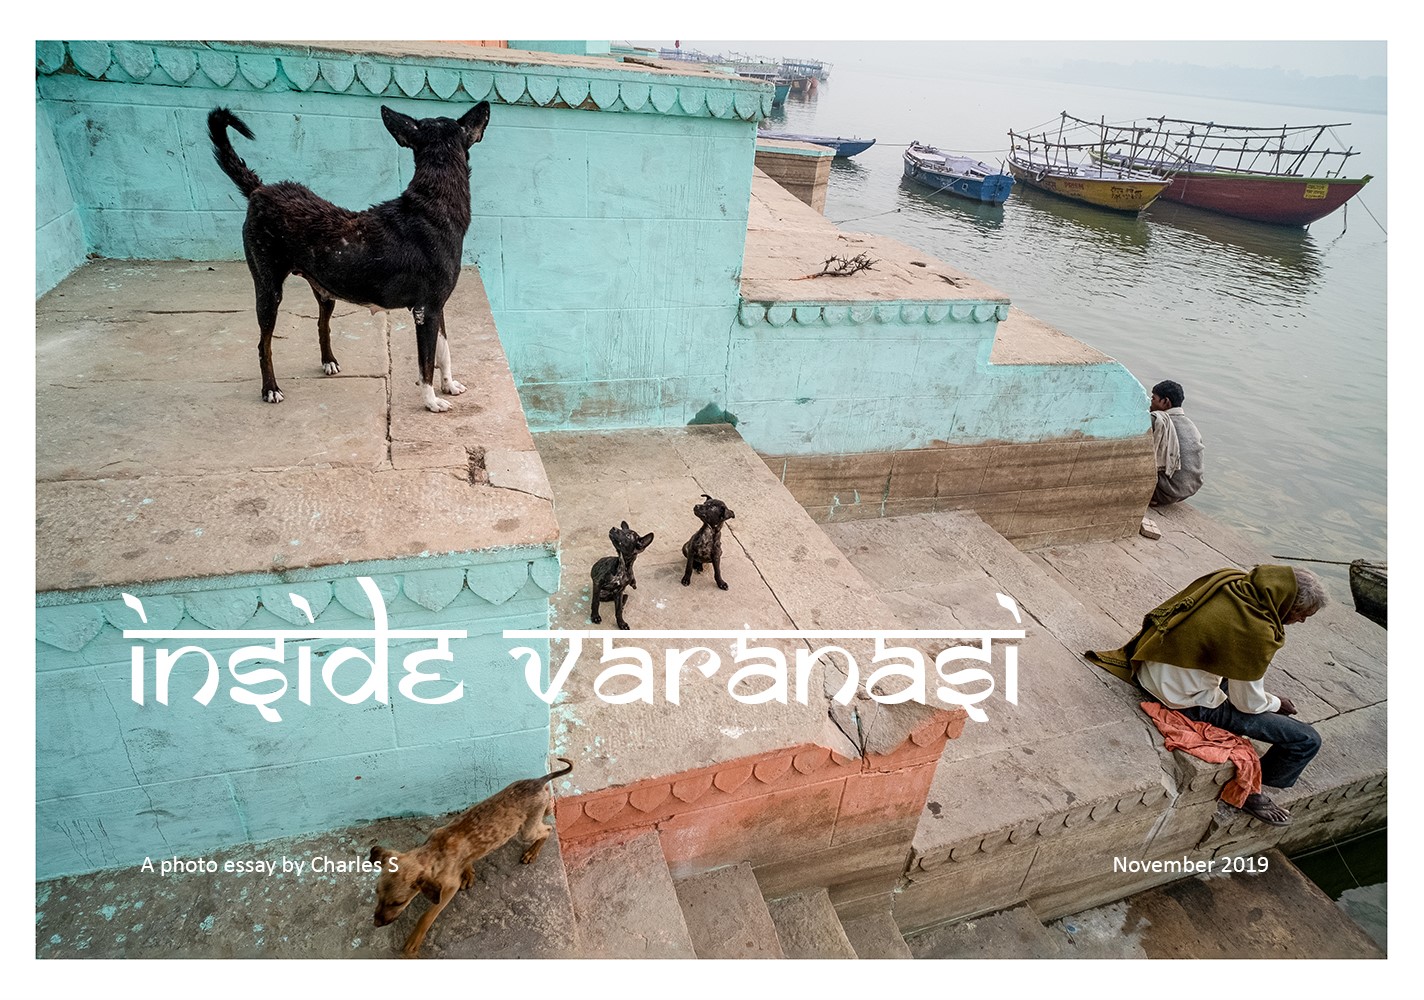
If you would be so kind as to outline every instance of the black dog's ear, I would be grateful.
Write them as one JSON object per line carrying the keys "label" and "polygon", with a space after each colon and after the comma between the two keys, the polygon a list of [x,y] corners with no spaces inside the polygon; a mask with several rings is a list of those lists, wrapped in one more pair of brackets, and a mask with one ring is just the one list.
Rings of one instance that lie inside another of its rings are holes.
{"label": "black dog's ear", "polygon": [[621,528],[626,531],[626,530],[630,530],[628,524],[626,520],[621,522]]}
{"label": "black dog's ear", "polygon": [[729,508],[725,508],[725,519],[733,519],[735,516],[734,512]]}
{"label": "black dog's ear", "polygon": [[488,101],[481,101],[458,120],[464,132],[467,147],[481,140],[490,118],[490,107]]}
{"label": "black dog's ear", "polygon": [[639,538],[638,543],[639,551],[645,550],[652,542],[654,538],[653,532]]}
{"label": "black dog's ear", "polygon": [[380,109],[384,125],[399,145],[408,148],[414,148],[419,125],[416,120],[382,105]]}

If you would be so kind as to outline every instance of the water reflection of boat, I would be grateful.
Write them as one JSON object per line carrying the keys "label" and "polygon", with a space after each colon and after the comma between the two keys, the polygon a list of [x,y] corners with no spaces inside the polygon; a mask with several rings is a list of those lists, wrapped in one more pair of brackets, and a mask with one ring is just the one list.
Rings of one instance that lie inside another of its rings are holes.
{"label": "water reflection of boat", "polygon": [[1103,242],[1120,249],[1141,250],[1149,244],[1152,228],[1144,215],[1106,211],[1084,203],[1062,198],[1030,187],[1015,188],[1013,198],[1015,214],[1024,216],[1034,226],[1050,225],[1055,228],[1062,228],[1065,222],[1090,239]]}
{"label": "water reflection of boat", "polygon": [[928,190],[908,177],[902,176],[900,180],[901,207],[912,208],[915,215],[922,215],[927,218],[962,220],[969,221],[978,229],[993,230],[1002,228],[1005,214],[1002,204],[978,202],[947,196],[940,192]]}
{"label": "water reflection of boat", "polygon": [[1159,199],[1144,215],[1148,221],[1197,236],[1221,248],[1223,252],[1238,258],[1254,259],[1274,268],[1282,269],[1308,281],[1319,277],[1321,270],[1321,256],[1314,237],[1305,228],[1285,227],[1247,222],[1183,204]]}

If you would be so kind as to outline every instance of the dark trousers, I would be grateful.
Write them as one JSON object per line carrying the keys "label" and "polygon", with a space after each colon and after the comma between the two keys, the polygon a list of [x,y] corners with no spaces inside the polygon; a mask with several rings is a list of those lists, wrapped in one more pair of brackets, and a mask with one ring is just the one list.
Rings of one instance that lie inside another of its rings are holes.
{"label": "dark trousers", "polygon": [[1263,784],[1282,789],[1293,786],[1304,769],[1320,749],[1322,739],[1312,726],[1293,717],[1274,713],[1247,714],[1239,711],[1228,700],[1215,708],[1192,707],[1180,711],[1188,719],[1205,722],[1244,737],[1270,743],[1272,748],[1261,758]]}

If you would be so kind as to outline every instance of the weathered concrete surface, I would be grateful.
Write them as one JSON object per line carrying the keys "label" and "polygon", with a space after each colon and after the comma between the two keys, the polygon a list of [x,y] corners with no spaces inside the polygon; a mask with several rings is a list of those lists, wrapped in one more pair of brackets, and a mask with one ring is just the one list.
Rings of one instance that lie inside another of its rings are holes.
{"label": "weathered concrete surface", "polygon": [[[218,867],[217,873],[169,874],[132,867],[36,883],[35,953],[37,958],[395,958],[429,903],[419,896],[393,925],[373,927],[377,873],[361,869],[375,843],[400,851],[417,845],[450,817],[392,819],[306,838],[288,838],[217,851],[205,856]],[[574,956],[574,911],[555,835],[531,866],[518,863],[523,847],[508,843],[476,864],[477,883],[457,895],[428,932],[420,955],[425,958],[553,958]],[[346,870],[313,872],[313,862]],[[275,872],[255,871],[256,866],[271,864]],[[156,869],[172,857],[154,857]]]}
{"label": "weathered concrete surface", "polygon": [[475,268],[466,269],[446,311],[455,375],[470,388],[443,414],[425,412],[419,396],[413,326],[409,313],[378,314],[340,303],[332,321],[333,347],[343,368],[338,376],[322,376],[315,326],[315,301],[305,281],[290,279],[274,342],[274,364],[287,399],[277,406],[260,401],[251,279],[243,263],[92,261],[36,303],[36,590],[41,592],[302,568],[522,545],[552,546],[559,537],[549,493]]}
{"label": "weathered concrete surface", "polygon": [[[624,616],[633,629],[870,629],[894,625],[893,616],[866,582],[787,493],[731,427],[712,425],[669,430],[537,434],[536,440],[554,490],[562,534],[563,575],[553,608],[553,628],[604,630],[617,637],[611,605],[602,604],[603,625],[590,624],[590,569],[598,558],[613,554],[607,531],[623,521],[655,541],[634,563],[638,587],[630,590]],[[862,694],[848,706],[831,701],[845,679],[843,666],[818,662],[809,675],[807,701],[746,705],[729,696],[726,687],[733,668],[734,640],[708,640],[723,662],[720,671],[708,679],[695,669],[682,670],[680,706],[668,705],[662,683],[664,649],[679,647],[679,640],[647,639],[638,644],[652,653],[658,678],[652,702],[610,705],[593,693],[595,650],[586,649],[555,710],[554,750],[576,760],[575,785],[561,794],[577,794],[805,743],[819,744],[847,756],[890,752],[933,713],[923,705],[880,706]],[[722,529],[722,573],[730,589],[717,590],[709,567],[681,586],[686,563],[680,549],[701,525],[691,511],[705,492],[724,501],[736,514]],[[792,658],[806,640],[766,640]],[[869,642],[850,647],[862,664],[870,661]],[[550,658],[557,664],[564,654],[558,643]],[[609,691],[623,692],[631,683],[609,684]]]}
{"label": "weathered concrete surface", "polygon": [[1293,849],[1384,824],[1387,808],[1384,632],[1340,601],[1291,631],[1268,676],[1268,687],[1290,697],[1322,734],[1325,746],[1295,788],[1276,795],[1296,816],[1289,828],[1272,828],[1215,800],[1232,769],[1163,750],[1161,736],[1138,706],[1143,694],[1081,659],[1081,651],[1115,647],[1136,629],[1144,613],[1200,574],[1229,565],[1248,567],[1271,559],[1185,504],[1155,511],[1164,536],[1158,542],[1134,535],[1117,541],[1019,551],[969,513],[940,513],[827,525],[826,531],[910,626],[1003,627],[995,593],[1009,594],[1024,612],[1027,637],[1019,646],[1019,705],[995,698],[983,703],[990,722],[968,724],[962,737],[946,746],[916,835],[907,884],[895,898],[895,919],[907,931],[1030,901],[1039,917],[1053,917],[1148,888],[1171,877],[1112,872],[1113,858],[1215,857],[1279,845]]}
{"label": "weathered concrete surface", "polygon": [[594,844],[571,845],[565,849],[564,859],[577,922],[581,958],[697,958],[682,912],[674,884],[665,862],[656,832],[646,832],[624,840],[609,840]]}
{"label": "weathered concrete surface", "polygon": [[677,896],[698,959],[779,959],[785,957],[765,902],[750,865],[743,863],[713,870],[678,880],[675,884]]}
{"label": "weathered concrete surface", "polygon": [[1200,958],[1204,959],[1281,958],[1332,959],[1385,958],[1385,952],[1321,890],[1276,850],[1257,857],[1268,865],[1259,873],[1213,874],[1189,877],[1106,906],[1055,920],[1048,927],[1061,944],[1059,953],[1064,957],[1101,958]]}
{"label": "weathered concrete surface", "polygon": [[[1008,296],[975,278],[898,241],[872,234],[844,232],[818,212],[808,212],[804,203],[764,174],[754,175],[741,283],[741,297],[753,301],[791,301],[812,299],[818,301],[988,301],[1008,303]],[[864,252],[876,261],[872,269],[859,271],[853,275],[811,282],[798,280],[820,271],[828,257],[852,257]]]}
{"label": "weathered concrete surface", "polygon": [[843,929],[825,889],[814,889],[768,901],[767,905],[783,950],[788,959],[854,959],[858,957]]}
{"label": "weathered concrete surface", "polygon": [[888,959],[909,959],[914,957],[910,948],[900,933],[893,917],[887,909],[853,918],[841,917],[842,929],[859,959],[867,960]]}
{"label": "weathered concrete surface", "polygon": [[1020,906],[959,923],[939,926],[908,937],[907,944],[916,959],[1049,959],[1066,957],[1059,937],[1047,931],[1029,906]]}

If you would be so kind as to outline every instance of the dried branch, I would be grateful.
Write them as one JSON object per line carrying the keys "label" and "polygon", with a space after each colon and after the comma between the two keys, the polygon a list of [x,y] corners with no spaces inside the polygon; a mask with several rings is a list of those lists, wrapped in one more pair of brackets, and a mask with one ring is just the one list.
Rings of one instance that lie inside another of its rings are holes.
{"label": "dried branch", "polygon": [[878,261],[869,258],[867,254],[863,252],[854,257],[832,256],[825,261],[820,272],[802,276],[792,280],[803,280],[812,279],[824,276],[845,277],[863,270],[870,270]]}

